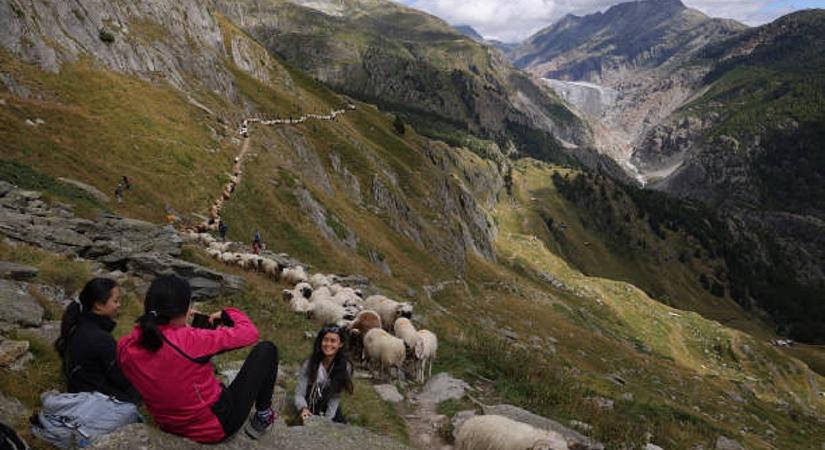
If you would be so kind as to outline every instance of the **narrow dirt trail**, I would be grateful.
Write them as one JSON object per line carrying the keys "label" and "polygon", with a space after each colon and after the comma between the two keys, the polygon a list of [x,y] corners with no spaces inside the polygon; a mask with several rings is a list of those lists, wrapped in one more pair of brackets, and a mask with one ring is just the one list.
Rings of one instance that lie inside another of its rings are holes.
{"label": "narrow dirt trail", "polygon": [[217,231],[224,205],[229,200],[241,181],[243,173],[243,165],[250,146],[251,126],[298,125],[309,120],[332,121],[337,120],[337,116],[355,110],[355,105],[349,104],[343,109],[333,110],[328,114],[310,114],[302,115],[296,118],[278,118],[272,119],[248,118],[243,120],[239,132],[243,142],[240,150],[234,159],[234,163],[229,182],[224,186],[223,190],[210,207],[206,220],[195,226],[189,231],[202,232]]}

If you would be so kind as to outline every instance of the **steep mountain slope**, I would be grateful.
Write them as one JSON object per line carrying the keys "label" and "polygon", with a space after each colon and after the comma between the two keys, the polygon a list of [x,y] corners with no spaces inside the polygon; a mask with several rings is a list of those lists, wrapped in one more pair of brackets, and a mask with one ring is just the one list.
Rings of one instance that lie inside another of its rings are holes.
{"label": "steep mountain slope", "polygon": [[[642,218],[632,217],[633,234],[650,243],[652,256],[608,248],[612,241],[591,224],[599,219],[562,193],[552,176],[593,179],[591,174],[526,158],[513,163],[494,158],[496,145],[485,141],[491,158],[422,137],[411,127],[402,135],[393,131],[393,117],[364,102],[337,119],[286,126],[253,125],[247,141],[238,132],[243,117],[281,117],[336,108],[349,100],[274,56],[225,17],[192,0],[175,3],[55,2],[44,7],[3,0],[0,9],[10,26],[1,28],[0,138],[2,142],[3,177],[47,191],[49,201],[84,205],[74,191],[61,188],[55,177],[70,177],[109,193],[124,173],[134,181],[123,204],[103,203],[83,207],[90,217],[97,205],[119,214],[163,223],[167,204],[186,222],[197,223],[228,179],[235,155],[247,143],[249,153],[242,182],[223,210],[231,239],[247,243],[257,228],[270,250],[286,252],[321,271],[364,275],[384,293],[416,303],[416,321],[440,334],[438,369],[493,380],[490,394],[566,422],[575,420],[592,425],[591,434],[611,447],[640,447],[651,441],[667,448],[712,447],[720,436],[734,437],[749,449],[812,448],[824,441],[825,400],[818,394],[825,380],[765,341],[770,332],[755,337],[654,300],[649,294],[678,306],[705,303],[693,268],[678,261],[674,248],[691,249],[690,237],[660,230],[674,245],[667,245]],[[184,256],[205,265],[247,277],[249,288],[243,295],[215,300],[210,306],[238,305],[251,313],[265,338],[278,342],[284,362],[294,367],[309,350],[304,334],[314,326],[275,300],[285,284],[223,266],[193,247]],[[47,344],[25,335],[38,345],[37,355],[49,363],[33,365],[24,375],[39,383],[20,383],[20,375],[0,369],[2,391],[25,392],[28,407],[36,405],[38,391],[60,385],[56,359]],[[376,400],[369,408],[358,407],[359,423],[380,432],[403,436],[403,418],[391,406]],[[36,250],[0,243],[1,259],[37,259],[42,267],[63,268],[81,263],[56,256],[29,258]],[[139,297],[131,293],[120,325],[123,332],[140,309]],[[359,381],[356,397],[343,400],[360,406],[371,385]],[[548,215],[567,225],[564,239],[546,224]],[[639,256],[637,269],[620,274],[627,253]],[[208,75],[189,59],[192,54],[212,59]],[[713,271],[713,259],[705,255],[694,270]],[[600,257],[611,261],[603,272],[592,268]],[[639,273],[652,265],[662,265],[650,279]],[[738,307],[721,298],[719,308],[730,313]],[[55,55],[53,66],[44,65],[40,55]],[[144,64],[120,64],[139,54]],[[225,77],[226,89],[207,80]]]}
{"label": "steep mountain slope", "polygon": [[417,125],[423,133],[454,143],[467,142],[468,134],[493,139],[508,153],[513,151],[548,160],[566,159],[565,147],[580,147],[582,152],[593,143],[589,130],[550,90],[510,66],[497,51],[468,39],[437,18],[390,1],[296,2],[282,0],[218,2],[222,11],[276,54],[333,88],[399,113]]}
{"label": "steep mountain slope", "polygon": [[564,92],[562,96],[588,112],[587,107],[578,102],[576,93],[589,87],[564,82],[588,82],[619,93],[603,99],[607,107],[589,112],[607,126],[609,135],[600,140],[600,148],[618,160],[626,163],[634,141],[644,132],[680,106],[696,92],[698,82],[709,69],[705,66],[685,63],[700,49],[746,28],[742,25],[730,20],[711,19],[698,11],[685,7],[680,0],[643,0],[616,5],[605,11],[582,17],[568,15],[557,23],[537,33],[508,55],[517,66],[539,77],[559,80],[553,87]]}
{"label": "steep mountain slope", "polygon": [[[731,225],[743,235],[754,234],[761,243],[756,252],[741,263],[752,282],[738,289],[742,302],[754,302],[773,312],[796,336],[824,340],[820,325],[825,319],[825,307],[821,300],[825,287],[825,221],[825,153],[823,149],[825,122],[825,39],[825,10],[811,10],[788,15],[768,25],[754,29],[703,50],[704,63],[715,63],[712,70],[704,79],[707,92],[678,111],[666,122],[650,131],[638,147],[633,158],[640,167],[652,172],[668,167],[676,167],[672,174],[654,183],[653,187],[681,196],[699,199],[717,209],[733,212],[735,219]],[[754,240],[743,237],[743,243]]]}

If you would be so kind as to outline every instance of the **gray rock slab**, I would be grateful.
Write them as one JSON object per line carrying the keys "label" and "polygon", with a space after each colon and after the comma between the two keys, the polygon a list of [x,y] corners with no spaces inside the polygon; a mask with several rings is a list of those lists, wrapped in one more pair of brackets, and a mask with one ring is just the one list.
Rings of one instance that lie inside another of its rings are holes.
{"label": "gray rock slab", "polygon": [[126,265],[129,270],[138,274],[154,276],[171,273],[186,279],[190,282],[194,299],[203,299],[215,297],[221,295],[232,295],[242,292],[245,282],[242,277],[221,273],[196,264],[181,260],[165,254],[151,253],[153,254],[140,254],[130,255],[127,260]]}
{"label": "gray rock slab", "polygon": [[745,448],[735,440],[722,436],[717,439],[715,446],[715,450],[745,450]]}
{"label": "gray rock slab", "polygon": [[89,449],[121,450],[190,450],[195,449],[240,450],[274,449],[279,450],[313,450],[324,449],[351,450],[373,449],[408,450],[409,447],[390,438],[378,435],[357,426],[336,424],[324,419],[311,418],[305,426],[287,427],[280,421],[258,441],[254,441],[239,433],[225,442],[217,445],[201,445],[180,437],[165,433],[156,428],[143,424],[132,424],[106,436],[100,437]]}
{"label": "gray rock slab", "polygon": [[0,278],[5,278],[20,281],[36,277],[39,272],[37,268],[21,264],[5,261],[0,261]]}
{"label": "gray rock slab", "polygon": [[67,184],[69,184],[82,190],[87,193],[100,202],[104,203],[108,203],[110,201],[110,197],[105,194],[101,191],[93,186],[87,184],[70,178],[60,177],[59,180]]}
{"label": "gray rock slab", "polygon": [[13,340],[0,338],[0,367],[7,368],[14,366],[20,358],[27,354],[30,346],[30,342],[26,341]]}
{"label": "gray rock slab", "polygon": [[536,428],[550,430],[561,434],[570,446],[578,445],[580,450],[602,450],[606,447],[602,444],[594,441],[590,438],[579,433],[553,420],[537,415],[518,407],[512,405],[500,404],[502,405],[487,406],[483,407],[484,414],[501,415],[516,421],[528,424]]}
{"label": "gray rock slab", "polygon": [[44,310],[33,296],[28,291],[28,284],[19,282],[4,280],[0,279],[0,323],[12,325],[28,327],[39,326],[42,322]]}
{"label": "gray rock slab", "polygon": [[404,397],[400,394],[395,385],[389,384],[382,384],[380,385],[375,385],[373,386],[375,390],[381,398],[385,401],[393,403],[397,403],[403,401]]}
{"label": "gray rock slab", "polygon": [[438,403],[450,399],[460,399],[470,387],[465,381],[451,377],[449,374],[441,372],[431,378],[417,396],[417,400],[432,401]]}
{"label": "gray rock slab", "polygon": [[0,391],[0,421],[12,425],[17,423],[20,418],[29,416],[31,413],[18,399],[6,396]]}

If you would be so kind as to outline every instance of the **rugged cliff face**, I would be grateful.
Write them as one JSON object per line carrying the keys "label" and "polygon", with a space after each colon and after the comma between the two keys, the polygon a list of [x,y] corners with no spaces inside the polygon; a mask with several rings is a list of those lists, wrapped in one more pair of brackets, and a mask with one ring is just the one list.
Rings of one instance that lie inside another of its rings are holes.
{"label": "rugged cliff face", "polygon": [[[624,164],[628,171],[636,171],[628,162],[634,144],[647,130],[661,122],[701,88],[701,78],[710,68],[706,65],[687,64],[704,46],[746,29],[743,25],[729,20],[711,19],[698,11],[687,8],[679,0],[651,1],[621,3],[604,12],[581,17],[571,15],[532,36],[517,49],[508,54],[517,66],[537,76],[550,79],[568,93],[566,99],[607,127],[611,138],[599,140],[600,149]],[[559,83],[572,82],[591,82],[603,90],[616,91],[615,99],[604,107],[593,109],[586,94],[592,87]]]}
{"label": "rugged cliff face", "polygon": [[426,134],[454,143],[460,142],[467,133],[495,140],[504,147],[511,141],[518,152],[544,159],[564,159],[566,147],[591,147],[592,141],[589,130],[550,90],[510,66],[498,51],[465,37],[439,19],[388,1],[316,2],[261,1],[218,2],[220,10],[274,52],[331,87],[401,114]]}

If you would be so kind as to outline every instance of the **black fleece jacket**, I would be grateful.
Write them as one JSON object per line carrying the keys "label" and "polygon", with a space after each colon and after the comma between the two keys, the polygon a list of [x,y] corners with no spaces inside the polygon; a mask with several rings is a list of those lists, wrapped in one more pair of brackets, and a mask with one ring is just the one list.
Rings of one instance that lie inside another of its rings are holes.
{"label": "black fleece jacket", "polygon": [[119,400],[139,404],[140,396],[131,384],[125,377],[117,364],[116,353],[116,342],[111,333],[116,324],[111,318],[88,312],[81,314],[73,334],[69,337],[64,358],[64,369],[69,393],[97,391],[115,397]]}

